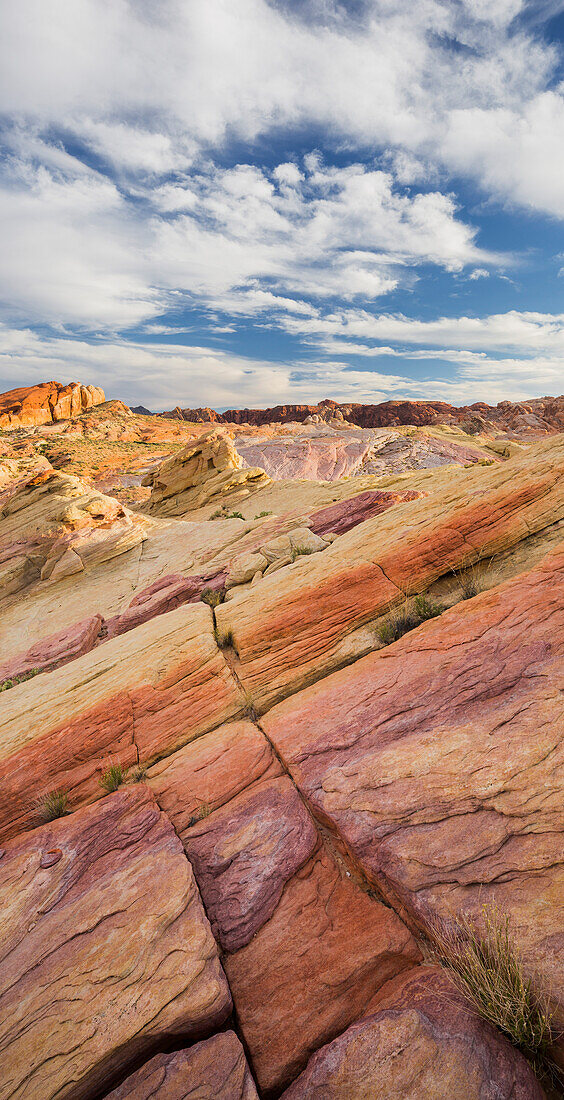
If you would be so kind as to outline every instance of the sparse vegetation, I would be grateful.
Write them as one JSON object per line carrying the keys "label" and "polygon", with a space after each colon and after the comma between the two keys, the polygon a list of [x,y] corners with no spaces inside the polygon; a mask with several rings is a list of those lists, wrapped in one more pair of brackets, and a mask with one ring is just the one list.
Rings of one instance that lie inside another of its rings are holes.
{"label": "sparse vegetation", "polygon": [[213,520],[221,518],[225,518],[225,514],[223,510],[224,509],[218,508],[220,509],[217,509],[210,515],[210,519]]}
{"label": "sparse vegetation", "polygon": [[226,514],[225,518],[228,519],[235,519],[235,518],[243,520],[244,518],[243,514],[238,511],[234,511]]}
{"label": "sparse vegetation", "polygon": [[224,602],[226,589],[225,588],[215,589],[208,587],[203,590],[200,596],[200,600],[205,603],[213,609]]}
{"label": "sparse vegetation", "polygon": [[191,816],[188,822],[188,828],[196,824],[200,821],[208,817],[211,813],[211,807],[209,803],[205,802],[200,805],[200,806],[195,814]]}
{"label": "sparse vegetation", "polygon": [[466,915],[456,919],[450,929],[436,925],[431,934],[431,940],[439,962],[449,973],[454,985],[484,1019],[501,1030],[529,1061],[540,1077],[548,1075],[553,1079],[553,1072],[548,1055],[549,1048],[554,1039],[552,1017],[547,996],[535,989],[532,980],[526,977],[523,962],[512,940],[509,917],[501,912],[498,907],[485,905],[482,910],[482,928],[478,928],[474,921]]}
{"label": "sparse vegetation", "polygon": [[67,806],[68,802],[68,798],[67,794],[61,791],[48,792],[38,803],[38,812],[40,817],[43,822],[49,822],[65,816],[69,813]]}
{"label": "sparse vegetation", "polygon": [[132,768],[129,774],[129,778],[132,783],[140,783],[145,781],[147,774],[148,769],[147,769],[146,765],[138,764]]}
{"label": "sparse vegetation", "polygon": [[214,638],[219,648],[223,648],[232,647],[234,643],[233,634],[231,630],[221,634],[217,626],[214,629]]}
{"label": "sparse vegetation", "polygon": [[377,631],[380,641],[385,645],[391,644],[405,634],[418,626],[424,621],[438,616],[445,610],[444,606],[429,599],[424,595],[417,595],[412,602],[406,601],[402,607],[391,612],[383,623],[379,626]]}
{"label": "sparse vegetation", "polygon": [[0,682],[0,691],[10,690],[11,688],[29,680],[38,674],[42,670],[38,669],[32,669],[27,672]]}
{"label": "sparse vegetation", "polygon": [[118,789],[120,785],[124,783],[126,777],[124,769],[120,763],[112,763],[103,773],[99,781],[100,786],[109,793],[113,793]]}
{"label": "sparse vegetation", "polygon": [[273,514],[272,511],[264,510],[256,514],[254,518],[257,519],[266,517]]}
{"label": "sparse vegetation", "polygon": [[219,508],[214,511],[210,516],[210,520],[223,519],[244,519],[243,515],[240,511],[226,512],[223,508]]}
{"label": "sparse vegetation", "polygon": [[468,566],[462,565],[460,569],[453,571],[460,588],[463,600],[472,598],[484,590],[485,587],[490,587],[486,583],[487,577],[491,571],[492,565],[491,559],[484,570],[480,571],[478,567],[478,563]]}

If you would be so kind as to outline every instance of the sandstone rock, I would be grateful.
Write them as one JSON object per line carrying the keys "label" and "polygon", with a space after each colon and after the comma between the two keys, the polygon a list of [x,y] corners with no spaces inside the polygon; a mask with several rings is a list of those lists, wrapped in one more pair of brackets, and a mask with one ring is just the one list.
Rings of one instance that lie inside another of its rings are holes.
{"label": "sandstone rock", "polygon": [[382,513],[394,504],[404,501],[416,499],[424,494],[411,490],[395,492],[379,490],[365,492],[317,512],[311,517],[311,530],[324,538],[331,533],[333,537],[344,533],[374,515]]}
{"label": "sandstone rock", "polygon": [[288,1084],[305,1064],[310,1054],[357,1019],[385,981],[420,959],[417,946],[397,916],[341,876],[330,858],[321,848],[287,884],[273,916],[245,947],[225,959],[225,966],[242,1031],[259,1089],[267,1094]]}
{"label": "sandstone rock", "polygon": [[[171,826],[145,788],[119,791],[99,803],[7,843],[0,865],[1,922],[4,959],[0,981],[0,1053],[3,1062],[0,1096],[88,1100],[143,1054],[176,1037],[198,1036],[222,1024],[231,1011],[230,995],[189,863]],[[63,855],[54,865],[41,864],[42,854],[57,847]]]}
{"label": "sandstone rock", "polygon": [[107,1096],[105,1100],[196,1100],[258,1100],[258,1095],[241,1045],[234,1032],[228,1031],[216,1035],[185,1050],[155,1056]]}
{"label": "sandstone rock", "polygon": [[211,610],[202,603],[182,607],[140,626],[136,630],[114,639],[47,676],[38,676],[4,694],[0,724],[0,779],[3,795],[0,810],[0,835],[9,836],[37,822],[36,800],[51,790],[66,791],[71,808],[102,795],[99,779],[110,759],[127,767],[139,761],[146,764],[170,752],[239,713],[244,703],[214,638]]}
{"label": "sandstone rock", "polygon": [[0,665],[0,682],[26,673],[33,670],[45,671],[74,659],[91,650],[94,646],[103,621],[100,614],[88,617],[65,630],[46,639],[22,654],[11,658]]}
{"label": "sandstone rock", "polygon": [[227,587],[232,587],[237,585],[244,584],[251,581],[257,572],[262,573],[263,569],[267,566],[267,559],[262,553],[247,553],[235,559],[230,565],[227,580]]}
{"label": "sandstone rock", "polygon": [[232,952],[244,947],[273,914],[287,882],[312,855],[318,842],[318,835],[311,818],[289,778],[279,777],[255,784],[226,805],[179,834],[194,869],[214,934],[225,951]]}
{"label": "sandstone rock", "polygon": [[359,868],[399,911],[423,928],[465,912],[481,922],[483,904],[494,903],[510,917],[513,937],[529,971],[560,1003],[564,1002],[561,959],[564,898],[562,777],[564,766],[561,713],[564,661],[564,545],[533,570],[458,605],[394,643],[285,701],[262,718],[264,728],[316,815],[336,832]]}
{"label": "sandstone rock", "polygon": [[168,815],[178,834],[182,836],[190,828],[190,824],[203,805],[213,810],[224,805],[255,783],[280,775],[282,770],[268,741],[252,722],[244,720],[226,724],[187,745],[169,757],[158,762],[149,769],[148,780],[160,806]]}
{"label": "sandstone rock", "polygon": [[510,1097],[514,1100],[543,1100],[544,1094],[525,1058],[494,1029],[485,1024],[461,999],[439,969],[428,967],[417,967],[387,983],[376,997],[372,1015],[356,1023],[311,1058],[307,1068],[283,1095],[282,1100],[388,1100],[498,1100]]}
{"label": "sandstone rock", "polygon": [[44,424],[77,416],[86,409],[104,402],[105,396],[102,388],[71,383],[65,386],[55,381],[32,386],[15,389],[0,395],[0,429],[10,430]]}
{"label": "sandstone rock", "polygon": [[107,622],[106,627],[108,637],[112,637],[125,633],[154,618],[186,603],[198,602],[206,589],[213,591],[222,591],[227,578],[226,571],[209,575],[184,576],[175,574],[162,577],[136,595],[127,609]]}
{"label": "sandstone rock", "polygon": [[291,548],[294,553],[316,553],[325,549],[327,545],[322,538],[307,527],[293,529],[289,535]]}
{"label": "sandstone rock", "polygon": [[214,429],[206,433],[164,462],[157,470],[150,473],[143,483],[152,486],[151,495],[145,509],[148,513],[160,515],[181,515],[210,503],[222,502],[226,499],[235,500],[238,492],[259,488],[268,484],[270,480],[261,468],[243,469],[243,462],[229,437],[223,432]]}
{"label": "sandstone rock", "polygon": [[397,504],[382,515],[376,515],[342,536],[321,555],[302,559],[293,569],[267,577],[242,599],[235,599],[217,609],[216,620],[223,634],[231,631],[239,659],[238,674],[261,711],[283,696],[327,672],[355,655],[346,645],[348,635],[405,599],[405,594],[423,591],[440,577],[475,560],[503,551],[564,517],[564,439],[558,438],[495,467],[460,470],[446,491],[431,493],[424,499]]}

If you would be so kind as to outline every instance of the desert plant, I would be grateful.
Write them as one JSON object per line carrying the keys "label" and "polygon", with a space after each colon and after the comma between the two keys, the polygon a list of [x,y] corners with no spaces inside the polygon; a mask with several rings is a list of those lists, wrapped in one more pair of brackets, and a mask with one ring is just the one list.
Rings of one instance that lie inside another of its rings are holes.
{"label": "desert plant", "polygon": [[105,789],[109,793],[115,792],[122,783],[124,783],[126,776],[123,768],[120,763],[112,763],[103,773],[99,781],[99,785]]}
{"label": "desert plant", "polygon": [[136,783],[140,783],[145,781],[147,774],[148,769],[146,765],[138,764],[132,768],[129,774],[129,778],[131,782]]}
{"label": "desert plant", "polygon": [[308,556],[314,553],[313,548],[301,547],[297,547],[292,550],[291,555],[291,559],[293,563],[298,557],[303,556]]}
{"label": "desert plant", "polygon": [[456,919],[450,927],[436,925],[431,932],[431,941],[439,962],[448,972],[455,986],[483,1018],[501,1030],[525,1056],[540,1075],[546,1074],[548,1068],[547,1051],[554,1039],[552,1019],[547,996],[535,989],[532,980],[526,977],[523,962],[512,940],[509,916],[502,913],[497,906],[484,905],[482,909],[482,929],[478,928],[472,918],[465,915]]}
{"label": "desert plant", "polygon": [[188,826],[191,827],[207,817],[212,813],[210,803],[204,802],[199,807],[195,814],[191,816],[188,822]]}
{"label": "desert plant", "polygon": [[387,618],[378,628],[377,632],[380,640],[384,645],[388,645],[402,637],[405,634],[416,627],[420,621],[414,609],[407,602],[403,607],[390,613]]}
{"label": "desert plant", "polygon": [[217,626],[214,629],[214,638],[219,648],[223,648],[232,647],[234,643],[233,634],[231,630],[229,630],[223,634],[221,634]]}
{"label": "desert plant", "polygon": [[223,510],[224,509],[218,508],[220,509],[217,509],[210,515],[210,519],[213,520],[221,518],[225,518],[225,514]]}
{"label": "desert plant", "polygon": [[68,797],[66,793],[59,791],[53,791],[48,793],[42,798],[38,804],[38,812],[43,822],[49,822],[67,815],[69,811],[67,807]]}
{"label": "desert plant", "polygon": [[212,608],[216,607],[224,601],[225,597],[225,588],[215,589],[208,587],[203,590],[200,596],[200,600]]}
{"label": "desert plant", "polygon": [[4,691],[29,680],[38,674],[42,670],[38,669],[34,669],[0,682],[0,691]]}
{"label": "desert plant", "polygon": [[414,599],[415,610],[421,622],[431,619],[440,615],[445,610],[444,605],[436,603],[423,594],[418,594]]}
{"label": "desert plant", "polygon": [[271,512],[273,511],[264,510],[255,515],[254,519],[262,518],[266,517],[274,513]]}
{"label": "desert plant", "polygon": [[455,570],[454,573],[461,590],[463,600],[472,598],[482,591],[483,585],[482,581],[475,565],[465,569]]}
{"label": "desert plant", "polygon": [[238,511],[234,511],[226,514],[224,518],[229,519],[237,518],[238,519],[244,519],[244,517],[242,513]]}

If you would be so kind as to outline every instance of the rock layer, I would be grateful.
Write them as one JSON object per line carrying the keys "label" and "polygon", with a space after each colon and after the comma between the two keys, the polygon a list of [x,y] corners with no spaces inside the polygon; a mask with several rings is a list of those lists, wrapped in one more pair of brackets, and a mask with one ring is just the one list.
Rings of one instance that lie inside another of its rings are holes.
{"label": "rock layer", "polygon": [[0,1049],[2,1065],[0,1097],[12,1100],[34,1097],[82,1100],[91,1097],[144,1051],[176,1036],[198,1036],[220,1025],[230,1013],[231,998],[189,864],[174,831],[145,788],[109,795],[104,801],[8,843],[0,863],[1,916],[3,960],[0,983]]}
{"label": "rock layer", "polygon": [[239,497],[268,484],[270,480],[262,469],[243,468],[243,462],[229,437],[220,431],[213,430],[204,434],[166,461],[155,471],[149,473],[143,483],[151,487],[151,495],[145,507],[146,512],[163,516],[175,516],[182,515],[209,503],[236,502]]}
{"label": "rock layer", "polygon": [[529,972],[563,1004],[562,961],[564,913],[563,810],[561,795],[564,771],[562,736],[564,672],[564,545],[533,570],[457,606],[385,648],[279,705],[263,718],[263,726],[315,813],[338,834],[358,867],[411,922],[425,928],[464,912],[480,922],[482,904],[494,903],[511,918],[512,933]]}

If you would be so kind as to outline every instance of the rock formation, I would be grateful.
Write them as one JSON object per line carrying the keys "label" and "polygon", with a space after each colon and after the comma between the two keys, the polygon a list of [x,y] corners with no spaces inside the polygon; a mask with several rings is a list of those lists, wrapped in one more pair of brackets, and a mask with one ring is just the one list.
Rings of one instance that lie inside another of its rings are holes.
{"label": "rock formation", "polygon": [[10,429],[26,428],[74,418],[86,410],[105,402],[104,391],[99,387],[70,383],[66,385],[56,382],[49,382],[12,390],[0,395],[0,429]]}
{"label": "rock formation", "polygon": [[[545,441],[535,442],[541,403],[530,402],[534,411],[500,410],[530,442],[465,433],[457,424],[353,429],[338,418],[345,408],[327,402],[308,424],[239,430],[170,421],[170,455],[146,472],[150,499],[144,510],[128,507],[75,474],[73,452],[66,470],[55,469],[40,451],[56,424],[5,433],[0,469],[0,631],[0,1100],[459,1100],[543,1100],[543,1085],[522,1052],[468,1003],[431,949],[436,928],[459,934],[461,917],[486,935],[486,904],[506,918],[524,977],[549,998],[555,1042],[548,1054],[564,1065],[563,896],[564,439],[548,423],[559,414],[544,403]],[[82,413],[76,423],[80,440],[147,432],[142,419],[116,405]],[[250,460],[271,447],[272,472],[282,475],[284,447],[307,449],[311,478],[271,476]],[[317,479],[348,460],[361,442],[359,475]],[[160,448],[163,418],[153,419]]]}

